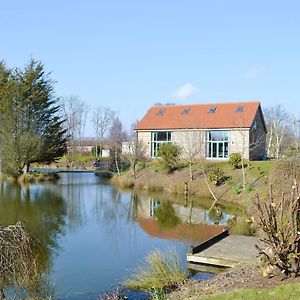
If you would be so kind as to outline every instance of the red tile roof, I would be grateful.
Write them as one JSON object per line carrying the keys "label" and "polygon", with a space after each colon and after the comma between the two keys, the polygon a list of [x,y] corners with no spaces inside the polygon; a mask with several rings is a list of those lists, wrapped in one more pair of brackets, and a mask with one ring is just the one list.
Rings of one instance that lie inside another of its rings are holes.
{"label": "red tile roof", "polygon": [[[145,115],[137,125],[135,130],[142,130],[177,129],[188,128],[192,129],[201,128],[205,129],[208,128],[216,129],[221,128],[250,128],[257,112],[260,107],[260,102],[255,102],[222,103],[214,104],[204,104],[182,105],[170,105],[154,106],[149,109]],[[237,112],[238,107],[243,107],[242,111]],[[211,108],[215,108],[215,112],[209,112]]]}

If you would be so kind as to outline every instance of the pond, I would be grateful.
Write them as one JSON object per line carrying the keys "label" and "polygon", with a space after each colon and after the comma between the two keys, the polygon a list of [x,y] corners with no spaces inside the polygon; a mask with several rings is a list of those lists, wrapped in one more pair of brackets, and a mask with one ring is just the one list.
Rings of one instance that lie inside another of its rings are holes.
{"label": "pond", "polygon": [[115,287],[130,275],[131,271],[144,261],[145,256],[152,250],[157,249],[164,251],[175,249],[179,254],[183,267],[186,263],[186,254],[190,247],[199,243],[218,233],[232,215],[226,213],[208,214],[209,205],[206,200],[195,205],[192,200],[186,201],[162,194],[138,193],[131,191],[120,191],[112,187],[106,180],[91,173],[61,173],[59,181],[55,183],[33,184],[21,187],[12,183],[2,182],[0,186],[0,224],[4,225],[13,224],[20,220],[24,222],[25,226],[39,238],[45,251],[45,262],[56,299],[93,299],[102,293]]}

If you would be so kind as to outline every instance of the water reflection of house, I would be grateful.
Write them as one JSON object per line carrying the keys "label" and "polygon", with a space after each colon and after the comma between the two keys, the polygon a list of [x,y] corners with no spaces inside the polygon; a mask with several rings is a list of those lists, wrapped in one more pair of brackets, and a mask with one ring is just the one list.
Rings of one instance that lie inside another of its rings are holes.
{"label": "water reflection of house", "polygon": [[152,236],[161,238],[165,239],[169,239],[178,240],[186,242],[197,243],[202,242],[222,232],[225,227],[223,226],[202,223],[198,224],[192,224],[182,223],[175,226],[177,227],[162,229],[158,221],[151,219],[139,218],[138,222],[143,230],[148,234]]}
{"label": "water reflection of house", "polygon": [[[203,208],[199,207],[193,207],[190,202],[186,206],[182,204],[174,203],[173,202],[172,206],[174,210],[177,217],[179,217],[182,223],[189,223],[193,224],[206,223],[214,223],[208,215],[208,211]],[[138,216],[148,219],[149,218],[154,218],[155,214],[155,210],[159,207],[160,201],[152,198],[140,197],[140,201],[138,211]],[[219,223],[225,224],[228,219],[228,215],[224,215],[223,219],[225,219]]]}
{"label": "water reflection of house", "polygon": [[176,215],[180,220],[179,224],[171,228],[163,228],[159,222],[155,219],[155,211],[160,205],[160,201],[146,197],[140,197],[137,215],[138,215],[138,222],[143,230],[149,235],[166,239],[173,239],[192,243],[201,242],[208,239],[224,230],[225,226],[215,225],[210,222],[206,210],[202,208],[189,205],[185,206],[184,204],[173,203],[172,206]]}

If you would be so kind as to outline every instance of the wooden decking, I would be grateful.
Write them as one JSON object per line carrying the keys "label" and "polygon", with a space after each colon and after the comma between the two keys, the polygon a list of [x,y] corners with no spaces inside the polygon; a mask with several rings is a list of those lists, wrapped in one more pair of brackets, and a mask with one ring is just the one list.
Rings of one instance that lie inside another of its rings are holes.
{"label": "wooden decking", "polygon": [[255,244],[260,244],[259,238],[254,237],[242,236],[234,235],[229,235],[224,232],[219,235],[210,240],[192,249],[191,253],[187,254],[187,259],[188,263],[193,263],[216,266],[223,267],[232,267],[240,263],[254,263],[258,261],[257,255],[258,253],[255,247]]}

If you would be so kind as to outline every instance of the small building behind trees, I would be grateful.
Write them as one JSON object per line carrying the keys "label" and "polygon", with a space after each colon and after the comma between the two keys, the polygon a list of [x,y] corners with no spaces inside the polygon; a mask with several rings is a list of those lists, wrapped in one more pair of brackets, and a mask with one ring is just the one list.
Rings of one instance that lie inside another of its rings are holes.
{"label": "small building behind trees", "polygon": [[166,143],[173,143],[180,146],[182,156],[194,156],[200,159],[208,159],[221,160],[227,159],[231,153],[240,153],[244,159],[259,160],[266,158],[266,135],[267,131],[263,114],[260,103],[256,102],[223,103],[215,104],[171,105],[159,105],[151,107],[137,125],[135,129],[137,133],[138,140],[144,144],[146,151],[146,157],[151,158],[157,157],[160,145]]}

